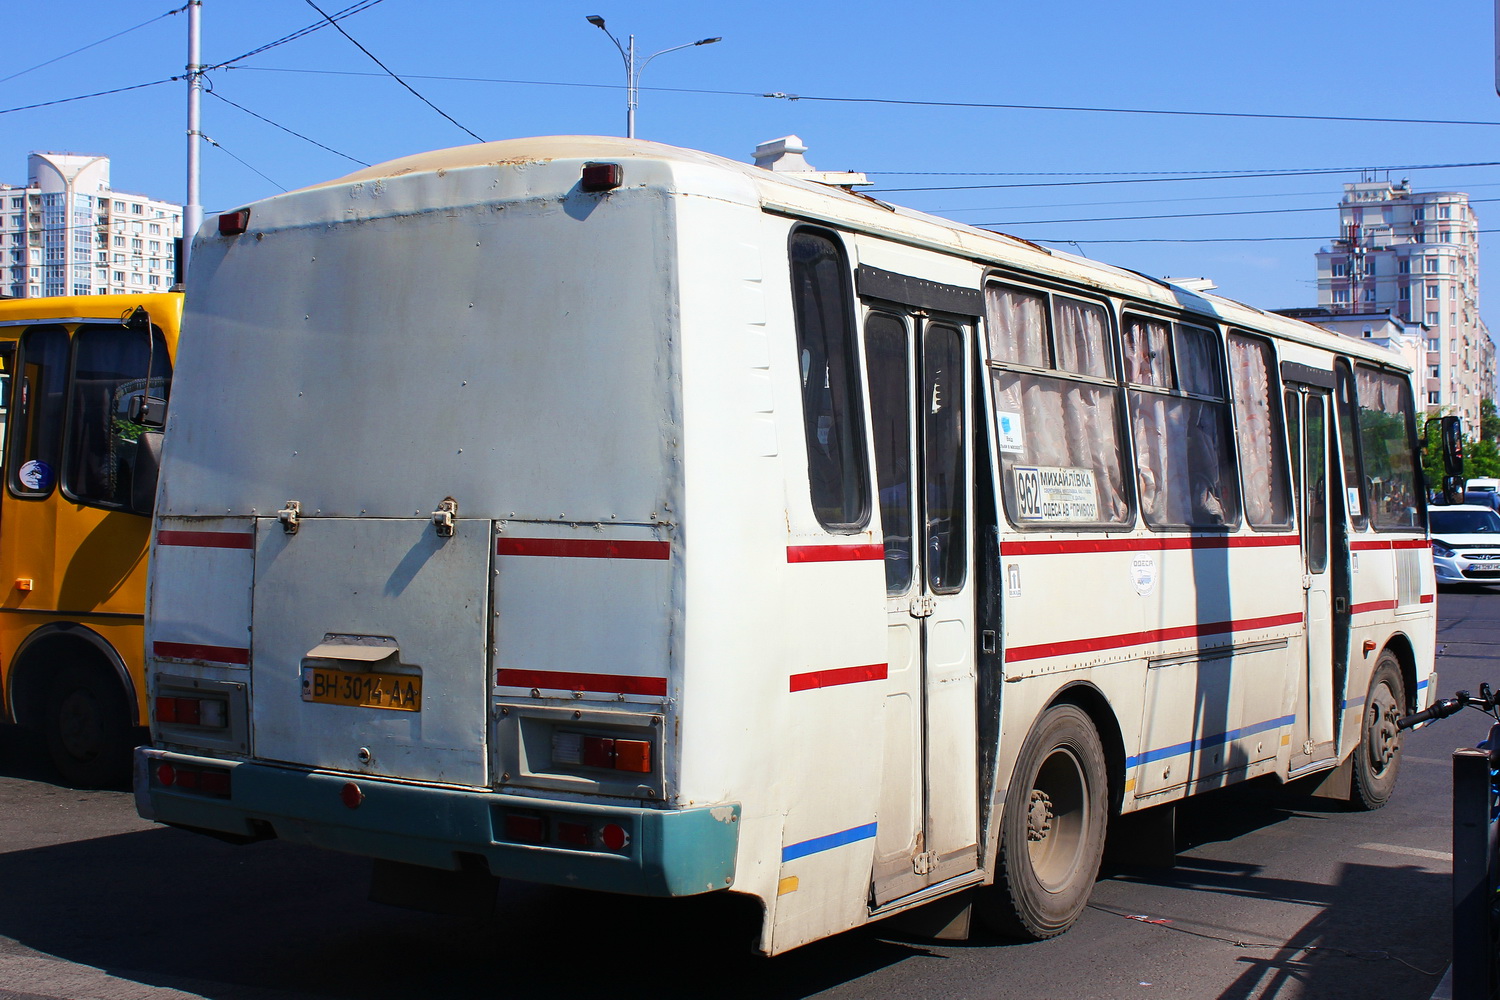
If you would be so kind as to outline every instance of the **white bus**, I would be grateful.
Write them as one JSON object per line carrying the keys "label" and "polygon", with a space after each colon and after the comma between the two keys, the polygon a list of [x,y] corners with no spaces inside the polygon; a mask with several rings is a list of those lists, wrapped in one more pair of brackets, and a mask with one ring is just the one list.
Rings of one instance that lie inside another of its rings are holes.
{"label": "white bus", "polygon": [[1409,371],[1391,353],[1253,308],[796,177],[662,144],[554,136],[415,155],[218,216],[197,236],[158,498],[147,607],[153,744],[137,753],[138,810],[160,822],[244,839],[275,838],[373,857],[382,899],[514,879],[646,895],[744,893],[763,908],[759,949],[770,954],[919,907],[959,935],[972,911],[1021,938],[1062,933],[1087,903],[1110,819],[1251,777],[1323,775],[1322,790],[1372,809],[1390,796],[1402,758],[1392,719],[1431,701],[1436,610]]}

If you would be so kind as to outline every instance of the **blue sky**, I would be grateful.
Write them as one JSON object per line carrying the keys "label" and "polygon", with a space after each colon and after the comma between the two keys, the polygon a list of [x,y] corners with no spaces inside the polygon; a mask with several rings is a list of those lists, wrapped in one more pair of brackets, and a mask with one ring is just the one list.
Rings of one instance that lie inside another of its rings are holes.
{"label": "blue sky", "polygon": [[[210,74],[202,130],[219,145],[203,150],[203,202],[209,214],[409,153],[474,141],[459,126],[489,140],[539,134],[624,134],[624,66],[611,41],[584,18],[599,13],[622,42],[634,32],[640,56],[703,37],[722,36],[721,43],[665,54],[644,69],[637,135],[744,160],[758,142],[791,133],[802,137],[817,168],[868,171],[879,197],[1158,275],[1213,278],[1222,294],[1268,308],[1316,304],[1313,252],[1337,234],[1337,197],[1362,168],[1387,168],[1419,189],[1469,191],[1484,229],[1500,229],[1500,166],[1425,166],[1500,161],[1500,97],[1496,96],[1492,5],[1487,0],[1206,2],[1184,0],[902,3],[870,0],[854,5],[767,0],[748,5],[635,0],[521,3],[492,0],[380,0],[339,25],[459,125],[451,123],[388,76],[349,40],[329,26]],[[185,196],[185,85],[178,82],[29,110],[13,108],[166,79],[182,72],[186,59],[187,14],[161,17],[183,0],[0,0],[5,23],[30,27],[10,39],[0,81],[0,181],[24,185],[28,151],[53,150],[109,155],[115,187],[181,202]],[[319,21],[307,0],[204,0],[204,62],[219,64]],[[1496,122],[1452,125],[1125,113],[1129,110]],[[1318,170],[1337,172],[1259,178],[1138,180],[1252,171],[1274,174]],[[1487,320],[1500,319],[1500,284],[1484,299]],[[1483,236],[1484,285],[1500,243]],[[148,21],[143,27],[34,69],[39,64]],[[356,0],[317,0],[331,14]],[[1034,105],[1037,109],[943,106],[965,104]]]}

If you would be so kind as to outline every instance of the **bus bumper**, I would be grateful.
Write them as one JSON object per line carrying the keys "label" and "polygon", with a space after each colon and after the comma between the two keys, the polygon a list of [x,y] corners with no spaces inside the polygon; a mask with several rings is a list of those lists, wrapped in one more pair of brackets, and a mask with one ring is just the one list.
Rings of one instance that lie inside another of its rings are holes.
{"label": "bus bumper", "polygon": [[[684,809],[636,807],[551,800],[507,793],[406,784],[374,777],[299,770],[253,762],[237,762],[141,747],[135,757],[135,799],[142,818],[230,838],[265,839],[269,837],[353,854],[447,870],[459,870],[465,856],[483,858],[492,874],[505,878],[645,896],[684,896],[732,887],[740,814],[738,802]],[[175,778],[171,786],[162,781],[164,765]],[[182,774],[193,776],[188,787],[181,787]]]}

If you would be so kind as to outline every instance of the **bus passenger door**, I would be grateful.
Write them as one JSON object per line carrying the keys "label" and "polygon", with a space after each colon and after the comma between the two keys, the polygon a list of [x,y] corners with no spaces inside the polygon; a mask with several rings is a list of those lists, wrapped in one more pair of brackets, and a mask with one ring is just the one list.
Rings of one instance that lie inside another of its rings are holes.
{"label": "bus passenger door", "polygon": [[876,842],[873,903],[877,906],[977,868],[976,676],[972,576],[972,513],[967,346],[969,327],[957,320],[935,319],[915,310],[870,311],[865,330],[881,519],[884,532],[889,643],[887,696],[884,706],[886,752]]}
{"label": "bus passenger door", "polygon": [[1342,510],[1331,490],[1341,489],[1333,448],[1331,394],[1321,387],[1299,386],[1287,391],[1287,411],[1290,423],[1303,561],[1304,614],[1306,659],[1302,682],[1303,696],[1299,699],[1290,774],[1325,763],[1337,754],[1334,742],[1333,622],[1332,579],[1330,569],[1330,511]]}

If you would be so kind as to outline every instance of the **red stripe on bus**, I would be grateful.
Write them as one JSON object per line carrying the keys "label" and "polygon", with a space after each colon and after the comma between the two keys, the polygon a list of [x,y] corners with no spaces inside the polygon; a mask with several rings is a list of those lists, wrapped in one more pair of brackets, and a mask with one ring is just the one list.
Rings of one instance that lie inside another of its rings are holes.
{"label": "red stripe on bus", "polygon": [[1352,605],[1351,610],[1351,614],[1359,614],[1376,611],[1395,610],[1398,606],[1398,602],[1394,600],[1382,600]]}
{"label": "red stripe on bus", "polygon": [[1094,538],[1051,540],[1023,540],[1004,542],[1001,547],[1002,555],[1011,556],[1203,549],[1250,548],[1296,546],[1300,543],[1297,534],[1281,535],[1211,536],[1142,538]]}
{"label": "red stripe on bus", "polygon": [[1421,549],[1429,548],[1430,542],[1426,539],[1376,539],[1374,540],[1357,540],[1351,542],[1350,547],[1353,551]]}
{"label": "red stripe on bus", "polygon": [[1181,639],[1297,624],[1303,621],[1302,613],[1298,613],[1224,622],[1217,622],[1074,640],[1009,648],[1004,656],[1008,663],[1040,658],[1100,651]]}
{"label": "red stripe on bus", "polygon": [[879,543],[844,545],[804,545],[787,547],[787,563],[797,563],[856,561],[879,561],[884,559],[884,545]]}
{"label": "red stripe on bus", "polygon": [[153,645],[153,652],[158,656],[174,659],[191,660],[206,660],[214,662],[241,665],[248,665],[250,652],[248,648],[219,646],[194,643],[155,641]]}
{"label": "red stripe on bus", "polygon": [[601,539],[557,539],[501,537],[497,542],[497,555],[578,558],[665,560],[670,559],[670,542],[653,540]]}
{"label": "red stripe on bus", "polygon": [[254,549],[254,534],[242,531],[232,532],[174,530],[167,529],[156,532],[156,544],[164,546],[176,546],[230,549]]}
{"label": "red stripe on bus", "polygon": [[870,665],[815,671],[790,676],[790,691],[794,692],[841,685],[887,679],[888,666],[885,662]]}
{"label": "red stripe on bus", "polygon": [[497,673],[497,685],[532,688],[662,696],[667,694],[667,680],[663,677],[631,676],[558,671],[509,669],[500,669]]}

